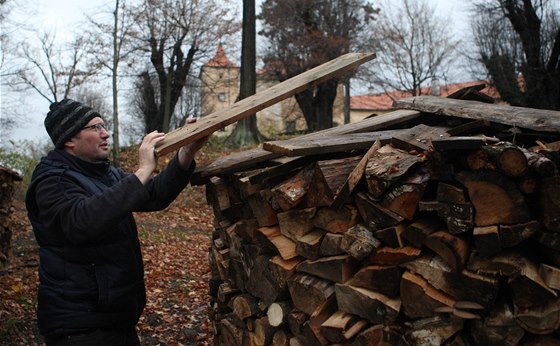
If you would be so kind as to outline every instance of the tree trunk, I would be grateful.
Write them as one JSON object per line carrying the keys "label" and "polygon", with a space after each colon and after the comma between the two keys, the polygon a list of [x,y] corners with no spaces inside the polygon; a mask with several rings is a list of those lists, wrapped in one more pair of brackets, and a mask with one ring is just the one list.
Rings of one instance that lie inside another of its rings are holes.
{"label": "tree trunk", "polygon": [[[243,0],[243,17],[242,40],[242,50],[240,74],[240,93],[236,102],[256,93],[256,35],[255,12],[255,0]],[[226,142],[230,147],[240,147],[246,145],[253,145],[260,142],[262,135],[258,131],[256,113],[247,118],[240,120],[236,125]]]}

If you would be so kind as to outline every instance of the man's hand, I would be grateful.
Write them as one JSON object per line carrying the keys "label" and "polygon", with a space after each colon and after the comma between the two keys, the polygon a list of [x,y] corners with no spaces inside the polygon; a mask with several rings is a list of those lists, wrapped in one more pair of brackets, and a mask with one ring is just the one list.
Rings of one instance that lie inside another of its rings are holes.
{"label": "man's hand", "polygon": [[191,164],[194,159],[195,155],[209,140],[209,136],[201,138],[194,142],[188,144],[180,148],[178,152],[178,157],[180,166],[185,170],[189,168]]}
{"label": "man's hand", "polygon": [[160,132],[156,130],[148,134],[144,137],[139,149],[139,167],[135,174],[144,185],[150,178],[152,173],[155,169],[157,165],[157,160],[154,149],[157,143],[164,139],[165,134]]}

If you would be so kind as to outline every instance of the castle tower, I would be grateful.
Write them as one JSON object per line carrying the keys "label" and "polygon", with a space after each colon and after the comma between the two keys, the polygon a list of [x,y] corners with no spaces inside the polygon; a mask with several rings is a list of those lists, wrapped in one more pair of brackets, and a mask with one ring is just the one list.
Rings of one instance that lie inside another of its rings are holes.
{"label": "castle tower", "polygon": [[221,44],[220,44],[214,57],[201,68],[201,72],[200,79],[202,83],[202,103],[201,110],[202,116],[227,108],[234,103],[239,93],[239,82],[240,68],[230,61],[226,55]]}

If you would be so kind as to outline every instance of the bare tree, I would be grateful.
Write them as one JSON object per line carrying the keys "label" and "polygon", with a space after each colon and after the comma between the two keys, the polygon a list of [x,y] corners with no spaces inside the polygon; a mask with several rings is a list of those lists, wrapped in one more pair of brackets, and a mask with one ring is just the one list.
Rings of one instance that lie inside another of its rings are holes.
{"label": "bare tree", "polygon": [[130,38],[130,30],[136,19],[133,12],[128,9],[125,0],[115,0],[115,4],[112,12],[112,23],[101,22],[91,17],[89,19],[91,29],[88,32],[88,37],[90,41],[90,47],[89,56],[94,65],[102,68],[109,72],[111,80],[112,90],[113,153],[113,161],[119,165],[120,147],[119,108],[118,102],[119,92],[119,83],[120,77],[119,70],[120,64],[135,52],[132,46],[128,43]]}
{"label": "bare tree", "polygon": [[[241,100],[256,93],[256,29],[255,0],[243,0],[242,48],[240,76],[240,92],[237,101]],[[243,145],[259,143],[262,137],[257,126],[257,122],[256,115],[254,114],[238,122],[228,139],[227,144],[233,147],[239,147]]]}
{"label": "bare tree", "polygon": [[17,125],[26,120],[27,116],[26,108],[21,106],[25,101],[25,96],[12,91],[17,90],[16,86],[20,82],[18,78],[18,72],[23,64],[19,58],[17,53],[17,47],[20,42],[20,32],[24,24],[16,21],[15,18],[25,11],[25,0],[0,0],[0,86],[1,90],[0,115],[0,144],[4,143],[9,137],[10,131]]}
{"label": "bare tree", "polygon": [[377,53],[377,58],[374,62],[375,68],[371,69],[370,82],[372,87],[386,91],[399,90],[418,95],[422,94],[422,87],[431,84],[432,80],[445,78],[453,65],[453,60],[457,57],[459,41],[453,37],[449,29],[451,24],[443,18],[436,15],[435,8],[429,6],[426,0],[400,0],[397,4],[387,1],[383,2],[379,20],[373,32],[374,46]]}
{"label": "bare tree", "polygon": [[[270,41],[266,52],[265,61],[269,70],[273,71],[277,78],[281,81],[285,80],[348,52],[360,45],[360,33],[366,30],[371,23],[377,11],[367,0],[265,0],[262,5],[262,12],[260,17],[263,21],[263,29],[260,33]],[[307,124],[308,130],[313,131],[333,126],[332,115],[339,79],[332,79],[296,95],[296,100],[304,115]]]}
{"label": "bare tree", "polygon": [[25,67],[21,68],[18,72],[18,77],[23,85],[34,90],[42,97],[51,103],[62,99],[69,96],[72,89],[82,84],[90,77],[94,74],[94,71],[82,66],[86,54],[85,41],[84,36],[78,36],[70,43],[68,47],[59,47],[55,45],[54,35],[46,33],[39,36],[40,46],[39,50],[33,49],[29,44],[25,43],[22,45],[21,57],[29,64]]}
{"label": "bare tree", "polygon": [[[560,20],[558,3],[546,0],[494,0],[490,1],[477,1],[474,6],[472,26],[478,51],[475,59],[484,66],[488,76],[495,85],[503,99],[513,105],[547,109],[560,110]],[[518,77],[522,77],[522,87]]]}
{"label": "bare tree", "polygon": [[[145,114],[146,121],[146,131],[159,130],[165,132],[169,131],[172,117],[188,76],[199,59],[203,57],[204,52],[215,49],[215,44],[232,32],[237,29],[230,13],[232,7],[228,1],[204,0],[195,1],[183,0],[170,0],[164,1],[144,0],[140,6],[134,10],[138,17],[133,35],[136,46],[147,54],[157,79],[157,86],[158,92],[144,94],[144,101],[148,103],[143,109],[152,113]],[[144,67],[139,73],[147,72]],[[146,99],[149,95],[155,99]],[[152,79],[143,77],[145,81]]]}

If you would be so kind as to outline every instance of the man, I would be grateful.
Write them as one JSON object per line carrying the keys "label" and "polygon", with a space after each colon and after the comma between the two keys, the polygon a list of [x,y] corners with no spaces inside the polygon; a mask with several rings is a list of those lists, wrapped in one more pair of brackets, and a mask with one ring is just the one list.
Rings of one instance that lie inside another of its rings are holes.
{"label": "man", "polygon": [[109,135],[100,114],[88,106],[70,99],[52,104],[44,122],[47,131],[55,146],[40,162],[35,169],[26,197],[26,207],[39,247],[38,326],[48,345],[140,345],[135,327],[145,305],[144,273],[139,240],[132,212],[163,210],[173,201],[188,183],[195,168],[194,156],[206,142],[206,138],[180,148],[164,170],[156,176],[151,177],[157,164],[154,148],[163,138],[165,134],[155,131],[145,136],[139,148],[139,167],[133,175],[111,165],[108,159],[109,147],[108,143]]}

